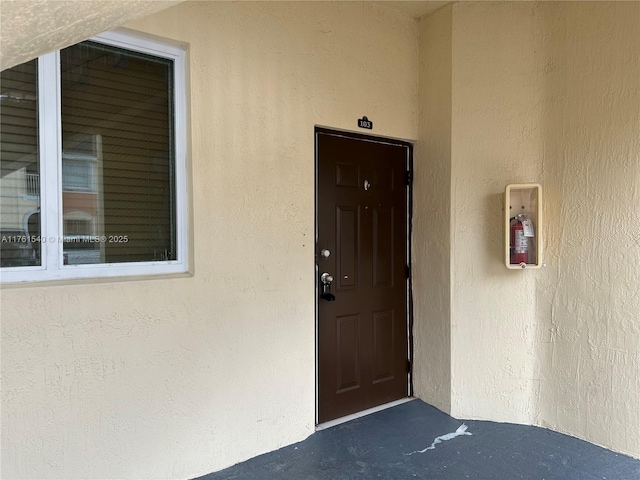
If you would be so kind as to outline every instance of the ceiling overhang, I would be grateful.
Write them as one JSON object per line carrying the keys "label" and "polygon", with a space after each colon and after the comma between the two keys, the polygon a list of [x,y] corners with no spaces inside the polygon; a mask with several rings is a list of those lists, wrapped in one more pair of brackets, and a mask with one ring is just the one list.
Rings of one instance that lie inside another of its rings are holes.
{"label": "ceiling overhang", "polygon": [[75,44],[97,34],[123,25],[129,21],[149,15],[182,2],[173,0],[102,0],[1,0],[0,5],[0,71],[25,62],[46,53]]}

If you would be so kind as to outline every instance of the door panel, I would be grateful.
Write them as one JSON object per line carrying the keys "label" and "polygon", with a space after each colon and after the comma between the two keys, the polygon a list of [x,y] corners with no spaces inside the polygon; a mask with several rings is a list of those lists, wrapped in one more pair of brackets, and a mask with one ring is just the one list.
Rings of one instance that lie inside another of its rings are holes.
{"label": "door panel", "polygon": [[336,186],[349,187],[357,188],[359,183],[359,178],[358,169],[357,165],[337,164],[336,167]]}
{"label": "door panel", "polygon": [[[407,281],[405,277],[405,266],[407,259],[407,188],[405,181],[409,148],[407,144],[379,142],[362,137],[352,137],[326,131],[316,133],[317,159],[317,263],[319,276],[325,272],[333,277],[330,290],[336,301],[321,299],[322,285],[320,281],[318,295],[318,421],[323,422],[408,396],[407,357]],[[327,258],[321,255],[323,248],[331,252]]]}
{"label": "door panel", "polygon": [[394,245],[393,207],[374,207],[373,212],[373,263],[374,287],[393,287]]}
{"label": "door panel", "polygon": [[394,379],[394,364],[393,360],[395,356],[394,346],[393,309],[386,311],[373,313],[374,347],[375,357],[373,382],[377,383]]}
{"label": "door panel", "polygon": [[337,364],[338,368],[337,373],[337,393],[343,392],[355,389],[360,387],[360,379],[359,348],[360,344],[359,337],[360,328],[359,315],[349,315],[336,318],[337,324],[337,345],[338,359]]}
{"label": "door panel", "polygon": [[358,288],[357,281],[359,258],[359,226],[360,226],[358,206],[338,206],[336,210],[336,231],[337,245],[336,252],[339,261],[336,268],[337,290],[341,291]]}

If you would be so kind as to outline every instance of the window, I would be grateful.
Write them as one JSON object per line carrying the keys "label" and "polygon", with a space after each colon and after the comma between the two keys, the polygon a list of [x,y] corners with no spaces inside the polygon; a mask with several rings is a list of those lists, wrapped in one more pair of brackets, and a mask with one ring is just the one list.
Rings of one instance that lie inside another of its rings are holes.
{"label": "window", "polygon": [[185,70],[184,49],[120,31],[105,34],[1,72],[0,81],[0,190],[0,270],[3,282],[11,282],[187,272],[185,129]]}
{"label": "window", "polygon": [[94,177],[92,165],[91,161],[75,160],[71,160],[63,156],[62,171],[62,185],[63,191],[84,191],[89,192],[94,190]]}

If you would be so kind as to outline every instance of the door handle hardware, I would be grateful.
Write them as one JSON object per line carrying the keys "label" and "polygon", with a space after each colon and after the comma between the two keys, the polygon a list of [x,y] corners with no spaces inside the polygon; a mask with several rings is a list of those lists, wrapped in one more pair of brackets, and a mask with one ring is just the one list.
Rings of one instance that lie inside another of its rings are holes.
{"label": "door handle hardware", "polygon": [[324,285],[329,285],[333,282],[334,278],[329,273],[325,272],[321,275],[321,280]]}
{"label": "door handle hardware", "polygon": [[335,295],[332,294],[330,290],[331,284],[334,279],[329,273],[325,272],[321,274],[322,289],[321,298],[328,301],[335,301]]}

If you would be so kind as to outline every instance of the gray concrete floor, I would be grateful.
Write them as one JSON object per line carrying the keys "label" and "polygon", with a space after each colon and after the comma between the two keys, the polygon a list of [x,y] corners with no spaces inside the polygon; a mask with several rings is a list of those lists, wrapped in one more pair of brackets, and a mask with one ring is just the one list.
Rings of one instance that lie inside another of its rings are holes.
{"label": "gray concrete floor", "polygon": [[[459,421],[417,399],[313,434],[304,441],[249,460],[224,470],[201,477],[200,480],[280,479],[313,480],[365,479],[494,480],[528,479],[545,480],[640,480],[640,461],[565,435],[542,428],[481,421]],[[468,427],[466,433],[447,439],[446,435],[457,431],[463,423]]]}

